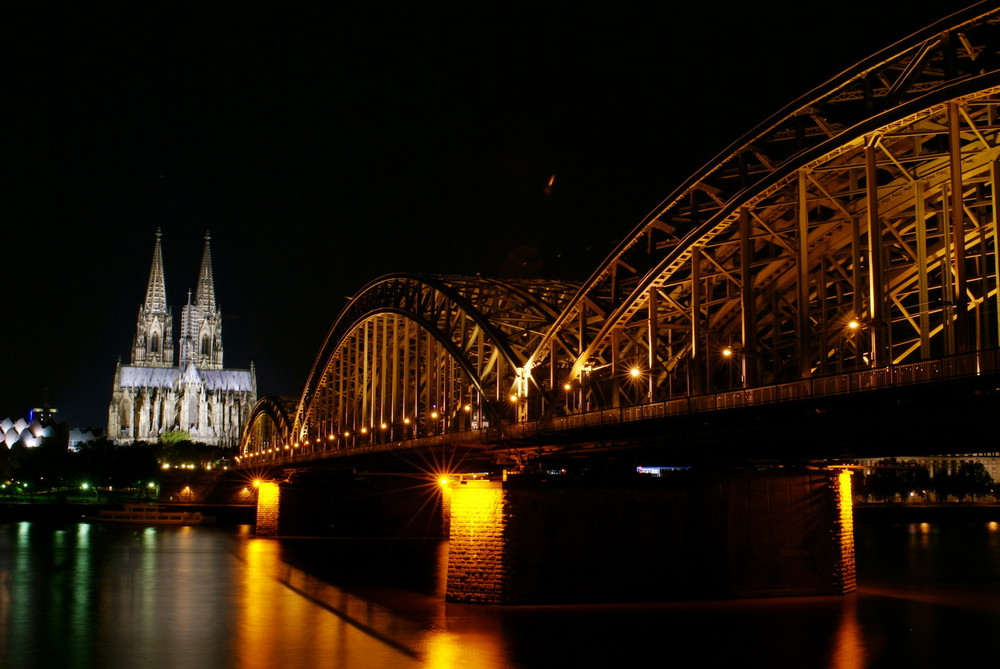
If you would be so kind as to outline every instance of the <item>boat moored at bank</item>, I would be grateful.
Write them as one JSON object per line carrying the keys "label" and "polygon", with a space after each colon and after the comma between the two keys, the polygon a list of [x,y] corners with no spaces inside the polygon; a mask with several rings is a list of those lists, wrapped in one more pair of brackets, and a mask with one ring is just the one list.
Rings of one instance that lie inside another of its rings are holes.
{"label": "boat moored at bank", "polygon": [[96,516],[84,516],[84,520],[92,522],[114,524],[147,525],[195,525],[210,524],[215,522],[215,517],[202,514],[200,511],[188,511],[159,506],[134,504],[125,506],[121,509],[101,509]]}

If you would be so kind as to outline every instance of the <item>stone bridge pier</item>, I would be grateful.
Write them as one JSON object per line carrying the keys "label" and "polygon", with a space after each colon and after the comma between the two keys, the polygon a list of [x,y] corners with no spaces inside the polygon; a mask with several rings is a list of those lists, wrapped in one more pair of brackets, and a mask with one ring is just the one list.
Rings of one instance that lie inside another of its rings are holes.
{"label": "stone bridge pier", "polygon": [[511,477],[505,481],[463,477],[420,485],[397,478],[344,479],[338,487],[266,482],[260,486],[257,520],[257,535],[440,536],[448,537],[447,596],[450,601],[495,604],[567,603],[844,594],[855,589],[851,472],[819,469],[806,471],[682,472],[621,482],[538,480]]}

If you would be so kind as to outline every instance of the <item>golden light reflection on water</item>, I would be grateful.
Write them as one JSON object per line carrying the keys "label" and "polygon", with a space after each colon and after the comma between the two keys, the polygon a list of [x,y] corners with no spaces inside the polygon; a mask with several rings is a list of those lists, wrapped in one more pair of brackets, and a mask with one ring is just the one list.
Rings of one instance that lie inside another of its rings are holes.
{"label": "golden light reflection on water", "polygon": [[423,667],[433,669],[457,669],[461,667],[496,669],[509,666],[500,623],[482,614],[474,605],[452,605],[450,612],[442,600],[425,612],[427,619],[417,620],[402,616],[356,594],[340,589],[282,562],[280,542],[271,539],[249,538],[241,542],[240,557],[245,562],[237,592],[236,635],[232,643],[238,661],[233,665],[242,669],[262,669],[282,665],[292,656],[297,666],[320,667]]}
{"label": "golden light reflection on water", "polygon": [[864,669],[868,666],[866,662],[866,651],[863,630],[857,616],[857,598],[854,594],[845,596],[839,625],[836,635],[829,665],[830,669]]}
{"label": "golden light reflection on water", "polygon": [[[79,669],[159,666],[192,669],[288,667],[493,668],[516,666],[640,666],[637,640],[656,639],[658,648],[683,649],[693,639],[725,629],[728,642],[711,648],[723,665],[789,653],[789,638],[798,639],[799,665],[835,669],[866,669],[885,666],[889,648],[895,666],[995,666],[995,653],[984,662],[968,662],[970,644],[940,646],[938,631],[949,624],[951,632],[995,623],[1000,527],[982,522],[970,536],[916,523],[890,535],[884,527],[861,537],[880,540],[872,546],[907,549],[874,573],[884,583],[847,597],[727,602],[673,603],[617,607],[495,607],[437,602],[421,620],[411,616],[413,598],[392,599],[393,611],[371,600],[340,589],[282,562],[282,541],[252,537],[249,528],[228,534],[211,528],[111,528],[87,525],[67,527],[27,523],[0,525],[0,667],[62,667]],[[960,571],[971,577],[959,583],[944,559],[942,535],[968,549]],[[917,590],[899,579],[900,566],[914,561],[930,569]],[[914,549],[912,537],[934,541],[932,553]],[[672,664],[701,667],[703,655],[691,655]],[[351,584],[350,570],[338,575]]]}
{"label": "golden light reflection on water", "polygon": [[409,654],[359,630],[337,615],[282,585],[276,578],[285,568],[280,561],[280,545],[272,540],[255,538],[246,541],[242,549],[245,562],[236,596],[235,636],[232,642],[237,667],[241,669],[266,669],[289,665],[289,660],[302,667],[420,667],[422,662]]}
{"label": "golden light reflection on water", "polygon": [[422,665],[430,669],[455,669],[461,667],[474,667],[486,669],[498,669],[508,666],[501,630],[490,633],[465,631],[458,633],[445,630],[437,630],[429,633],[425,644],[424,653],[426,663]]}

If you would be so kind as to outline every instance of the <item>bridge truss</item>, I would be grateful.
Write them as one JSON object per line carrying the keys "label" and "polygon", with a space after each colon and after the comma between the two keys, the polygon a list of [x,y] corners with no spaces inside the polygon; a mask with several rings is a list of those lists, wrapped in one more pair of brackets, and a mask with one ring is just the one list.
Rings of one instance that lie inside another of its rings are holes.
{"label": "bridge truss", "polygon": [[[685,182],[637,226],[582,285],[551,281],[503,282],[480,278],[392,275],[365,286],[339,316],[319,355],[293,415],[286,418],[284,444],[348,448],[462,431],[492,429],[533,420],[761,387],[996,348],[1000,343],[1000,251],[996,194],[1000,181],[1000,11],[984,3],[954,15],[878,53],[807,94],[747,134]],[[244,454],[267,450],[255,434],[254,422],[275,420],[262,409],[244,435]]]}

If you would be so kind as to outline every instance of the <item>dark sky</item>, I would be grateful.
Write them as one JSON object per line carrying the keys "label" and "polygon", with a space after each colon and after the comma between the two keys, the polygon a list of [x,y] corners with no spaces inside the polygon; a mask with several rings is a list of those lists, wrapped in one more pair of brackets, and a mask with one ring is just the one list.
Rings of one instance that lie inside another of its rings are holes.
{"label": "dark sky", "polygon": [[227,367],[257,366],[259,394],[298,394],[327,332],[348,297],[369,281],[391,272],[508,274],[527,263],[539,277],[584,278],[625,234],[692,172],[766,117],[841,70],[947,13],[947,2],[845,2],[830,4],[745,3],[723,10],[719,3],[616,2],[586,10],[574,3],[535,3],[521,11],[506,3],[477,2],[449,10],[422,3],[326,3],[322,9],[254,9],[234,4],[229,11],[174,3],[143,3],[143,9],[49,8],[6,20],[4,212],[0,416],[19,416],[46,397],[72,427],[104,427],[116,358],[128,359],[138,309],[144,298],[156,228],[162,228],[168,297],[176,323],[188,290],[195,287],[204,234],[210,230]]}

